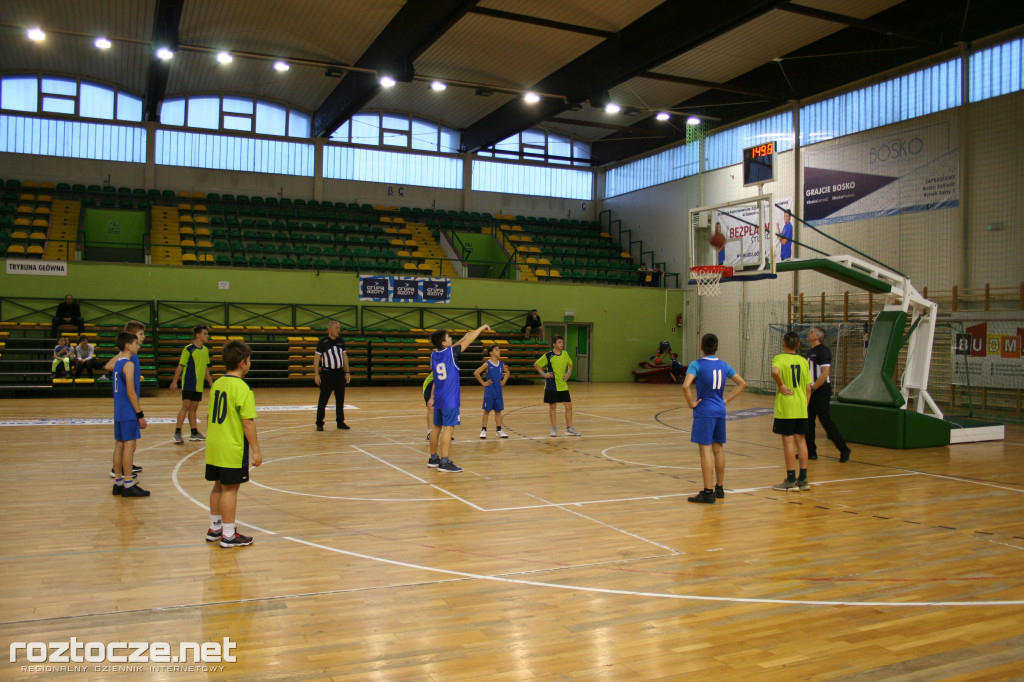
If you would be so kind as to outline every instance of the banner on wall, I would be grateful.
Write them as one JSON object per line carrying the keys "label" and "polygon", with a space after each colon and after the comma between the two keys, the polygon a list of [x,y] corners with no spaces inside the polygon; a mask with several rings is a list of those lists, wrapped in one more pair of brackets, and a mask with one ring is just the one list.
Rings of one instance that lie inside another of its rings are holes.
{"label": "banner on wall", "polygon": [[809,147],[804,151],[803,190],[804,219],[822,225],[954,207],[959,206],[959,152],[956,126],[949,121],[869,138],[858,137],[850,142],[829,142]]}
{"label": "banner on wall", "polygon": [[420,303],[439,303],[446,304],[450,302],[450,279],[444,278],[389,276],[359,276],[359,300],[373,302]]}
{"label": "banner on wall", "polygon": [[35,275],[58,276],[67,276],[67,261],[16,259],[8,258],[6,261],[6,274],[11,275]]}
{"label": "banner on wall", "polygon": [[1024,348],[1021,343],[1024,338],[1024,322],[983,322],[968,327],[962,332],[954,333],[952,352],[952,384],[957,385],[968,385],[976,387],[1019,389],[1024,387]]}
{"label": "banner on wall", "polygon": [[[756,204],[734,206],[716,210],[712,217],[716,229],[720,228],[727,240],[725,247],[718,254],[719,264],[739,269],[743,266],[751,266],[760,264],[760,249],[758,224],[760,220],[759,210]],[[773,202],[782,208],[772,205],[770,224],[763,226],[771,235],[771,242],[776,261],[787,260],[792,257],[793,222],[788,212],[792,204],[792,199],[786,198]]]}

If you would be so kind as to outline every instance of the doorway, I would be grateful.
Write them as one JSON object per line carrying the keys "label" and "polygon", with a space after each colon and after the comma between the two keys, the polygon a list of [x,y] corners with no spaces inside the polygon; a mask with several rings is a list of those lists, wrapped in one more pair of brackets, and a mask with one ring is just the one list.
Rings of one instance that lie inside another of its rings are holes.
{"label": "doorway", "polygon": [[562,335],[565,339],[565,349],[573,359],[573,371],[570,377],[570,381],[590,382],[590,352],[592,327],[592,323],[560,322],[551,323],[545,322],[543,326],[543,337],[549,344],[555,335]]}

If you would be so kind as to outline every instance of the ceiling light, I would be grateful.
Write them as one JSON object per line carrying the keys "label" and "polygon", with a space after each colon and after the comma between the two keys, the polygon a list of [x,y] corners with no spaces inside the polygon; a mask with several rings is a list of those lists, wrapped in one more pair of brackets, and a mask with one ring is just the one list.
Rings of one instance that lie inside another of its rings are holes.
{"label": "ceiling light", "polygon": [[157,50],[156,55],[159,59],[164,60],[170,60],[173,56],[174,53],[169,49],[165,47],[162,47]]}
{"label": "ceiling light", "polygon": [[619,113],[621,110],[621,106],[613,102],[609,102],[604,109],[606,113],[615,114]]}
{"label": "ceiling light", "polygon": [[112,42],[108,39],[104,37],[98,37],[94,42],[95,47],[102,49],[110,49],[112,46]]}
{"label": "ceiling light", "polygon": [[524,93],[524,99],[527,103],[531,104],[535,104],[541,100],[540,96],[535,93],[531,92]]}
{"label": "ceiling light", "polygon": [[656,119],[659,121],[666,121],[670,119],[670,114],[666,112],[660,112],[656,115]]}
{"label": "ceiling light", "polygon": [[690,116],[687,120],[687,125],[698,125],[701,123],[701,119],[695,116]]}
{"label": "ceiling light", "polygon": [[438,92],[443,91],[447,88],[447,85],[443,82],[435,80],[430,85],[431,89]]}
{"label": "ceiling light", "polygon": [[36,27],[28,30],[27,32],[27,36],[30,40],[37,41],[44,41],[46,36],[40,27]]}
{"label": "ceiling light", "polygon": [[380,85],[384,88],[389,88],[393,87],[396,83],[395,79],[389,76],[384,75],[379,80]]}
{"label": "ceiling light", "polygon": [[228,64],[232,62],[233,58],[231,54],[225,51],[221,51],[223,52],[218,53],[216,57],[217,61],[222,64]]}
{"label": "ceiling light", "polygon": [[283,61],[277,61],[273,64],[273,68],[277,71],[282,72],[288,71],[290,68],[289,64]]}

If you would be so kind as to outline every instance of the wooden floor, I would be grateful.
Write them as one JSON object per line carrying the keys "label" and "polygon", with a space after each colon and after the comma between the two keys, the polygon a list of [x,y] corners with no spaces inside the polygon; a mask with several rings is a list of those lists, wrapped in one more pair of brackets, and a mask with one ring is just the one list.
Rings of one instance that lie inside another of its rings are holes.
{"label": "wooden floor", "polygon": [[[442,474],[427,467],[425,412],[418,388],[351,388],[347,397],[350,431],[313,431],[315,388],[257,390],[258,426],[266,460],[240,494],[239,527],[257,539],[252,547],[228,550],[205,542],[208,493],[201,447],[170,441],[179,397],[165,392],[143,401],[150,419],[136,458],[152,498],[127,500],[111,496],[109,423],[52,424],[35,419],[109,419],[109,399],[0,401],[3,529],[0,642],[97,641],[234,642],[236,661],[218,672],[143,671],[130,679],[553,680],[765,679],[980,680],[1024,678],[1024,428],[1008,425],[1006,441],[899,452],[855,445],[850,463],[841,464],[828,441],[810,471],[811,492],[779,493],[769,487],[785,477],[779,438],[771,433],[771,396],[745,394],[730,410],[748,414],[728,423],[726,498],[713,506],[686,503],[701,481],[695,447],[688,442],[691,416],[676,385],[583,384],[571,386],[580,438],[551,437],[541,387],[507,387],[505,421],[510,440],[479,439],[481,388],[463,387],[463,421],[452,449],[462,474]],[[23,672],[26,654],[0,665],[2,679],[111,679],[89,664],[85,673]]]}

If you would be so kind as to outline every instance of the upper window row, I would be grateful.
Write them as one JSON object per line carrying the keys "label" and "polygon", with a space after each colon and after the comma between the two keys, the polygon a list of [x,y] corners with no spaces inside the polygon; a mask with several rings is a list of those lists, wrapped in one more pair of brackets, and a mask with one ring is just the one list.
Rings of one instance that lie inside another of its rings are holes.
{"label": "upper window row", "polygon": [[162,102],[160,112],[160,121],[162,125],[253,133],[265,135],[294,137],[309,139],[311,127],[311,116],[300,110],[281,104],[247,97],[220,95],[197,95],[187,97],[167,99]]}
{"label": "upper window row", "polygon": [[505,139],[492,146],[477,152],[478,156],[512,160],[535,161],[557,164],[584,166],[591,166],[590,143],[565,135],[534,128],[522,132]]}
{"label": "upper window row", "polygon": [[414,117],[404,114],[388,112],[362,112],[354,115],[351,120],[344,123],[331,135],[331,141],[372,146],[386,146],[445,153],[458,153],[460,142],[459,132],[433,121]]}
{"label": "upper window row", "polygon": [[113,87],[66,77],[28,75],[5,75],[0,80],[0,108],[13,111],[62,114],[86,118],[142,122],[142,98]]}

